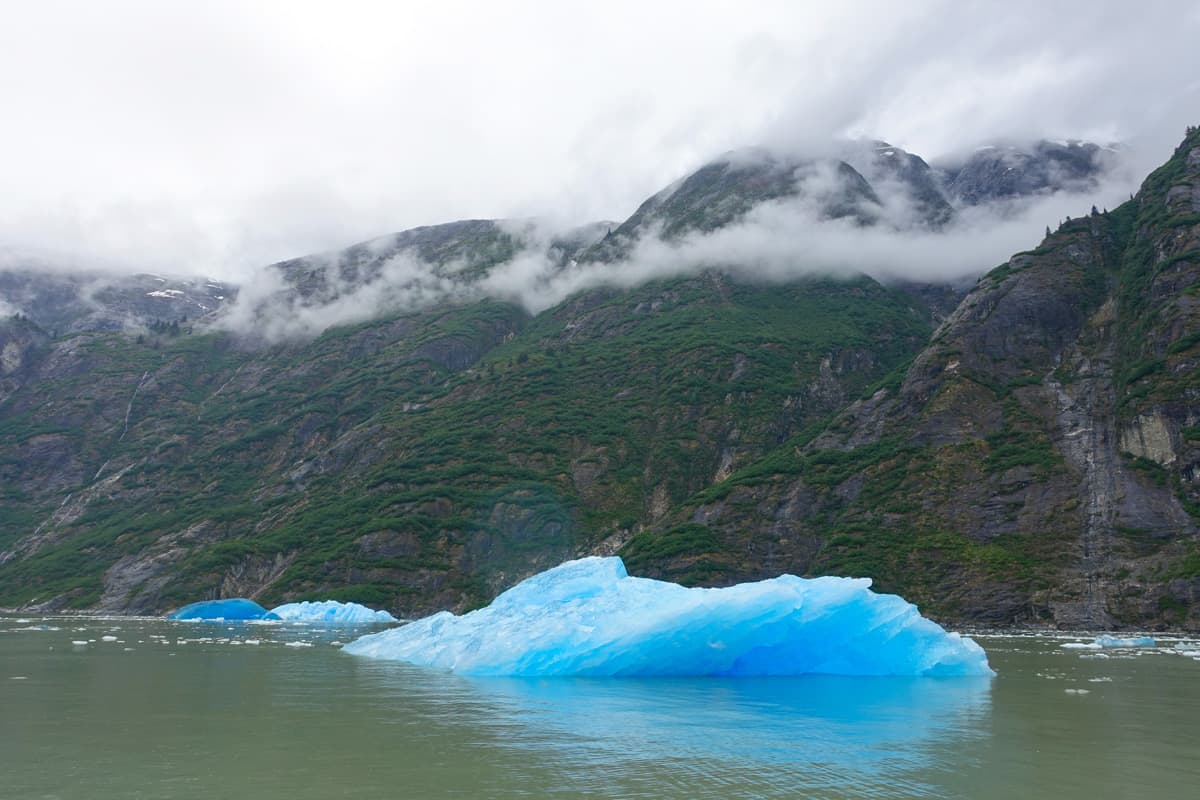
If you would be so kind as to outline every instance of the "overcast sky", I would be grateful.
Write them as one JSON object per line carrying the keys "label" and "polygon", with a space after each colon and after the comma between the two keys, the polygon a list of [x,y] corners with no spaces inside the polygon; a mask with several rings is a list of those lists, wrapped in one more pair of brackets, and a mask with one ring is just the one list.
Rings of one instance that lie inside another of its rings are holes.
{"label": "overcast sky", "polygon": [[904,2],[704,2],[398,2],[102,2],[41,0],[0,5],[0,253],[34,254],[81,264],[236,278],[250,267],[419,225],[470,217],[547,216],[569,222],[625,218],[644,197],[718,152],[755,143],[804,150],[837,135],[880,136],[930,159],[1002,137],[1078,137],[1129,142],[1147,163],[1163,161],[1187,124],[1200,122],[1200,9],[1196,2],[978,2],[923,0]]}

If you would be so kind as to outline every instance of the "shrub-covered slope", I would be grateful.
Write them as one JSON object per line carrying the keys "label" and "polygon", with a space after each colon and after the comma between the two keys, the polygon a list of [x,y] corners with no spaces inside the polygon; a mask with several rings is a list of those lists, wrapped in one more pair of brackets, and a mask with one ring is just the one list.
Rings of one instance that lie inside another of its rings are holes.
{"label": "shrub-covered slope", "polygon": [[514,306],[492,302],[441,308],[329,331],[311,343],[245,351],[224,334],[131,337],[94,331],[54,342],[7,334],[29,357],[2,408],[0,476],[7,510],[0,524],[0,602],[150,611],[213,594],[246,594],[269,601],[318,596],[369,601],[406,613],[477,603],[531,570],[579,553],[613,549],[694,494],[830,414],[914,353],[929,336],[927,319],[908,296],[864,278],[847,282],[811,279],[786,287],[738,284],[714,273],[621,291],[589,291],[534,318]]}
{"label": "shrub-covered slope", "polygon": [[903,375],[843,411],[819,436],[797,439],[695,496],[671,519],[677,527],[635,538],[624,548],[633,569],[725,582],[778,571],[870,575],[881,589],[898,591],[942,618],[1002,623],[1051,621],[1069,627],[1200,625],[1200,301],[1200,135],[1193,130],[1168,162],[1148,178],[1135,198],[1115,210],[1069,221],[1034,250],[1020,254],[982,279]]}

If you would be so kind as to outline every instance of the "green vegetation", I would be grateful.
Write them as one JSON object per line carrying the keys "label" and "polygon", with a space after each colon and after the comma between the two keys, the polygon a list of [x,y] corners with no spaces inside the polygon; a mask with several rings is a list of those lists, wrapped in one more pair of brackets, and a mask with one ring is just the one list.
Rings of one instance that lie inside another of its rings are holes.
{"label": "green vegetation", "polygon": [[683,556],[694,556],[711,554],[719,550],[719,542],[711,530],[703,525],[688,523],[670,529],[661,535],[648,532],[637,534],[619,551],[626,564],[627,569],[636,574],[666,560]]}
{"label": "green vegetation", "polygon": [[[330,592],[409,603],[417,586],[441,586],[440,602],[468,607],[490,598],[502,576],[525,570],[531,562],[567,557],[606,536],[647,524],[652,495],[672,506],[710,485],[724,448],[736,447],[738,465],[813,436],[839,401],[813,398],[815,384],[837,397],[853,397],[911,357],[928,336],[928,325],[904,296],[865,278],[848,281],[816,279],[780,287],[739,283],[714,272],[696,278],[660,281],[626,292],[597,291],[532,318],[512,305],[495,302],[440,308],[331,330],[307,345],[280,345],[264,353],[241,350],[219,335],[173,335],[153,348],[110,333],[81,339],[90,391],[67,389],[82,378],[63,376],[55,405],[0,409],[0,442],[22,442],[40,434],[71,435],[83,486],[123,469],[117,488],[89,496],[83,516],[56,527],[54,544],[30,558],[0,566],[0,604],[16,604],[69,591],[94,598],[105,572],[116,560],[169,547],[166,543],[185,536],[187,552],[157,603],[170,605],[203,596],[227,576],[247,569],[272,578],[264,602]],[[23,505],[0,522],[0,542],[17,541],[54,511],[21,484],[11,484]],[[670,528],[662,546],[637,537],[626,546],[634,565],[686,554],[686,528]],[[95,427],[79,431],[71,421],[86,415]],[[695,562],[697,580],[715,567]],[[759,469],[773,470],[782,456],[773,455]]]}

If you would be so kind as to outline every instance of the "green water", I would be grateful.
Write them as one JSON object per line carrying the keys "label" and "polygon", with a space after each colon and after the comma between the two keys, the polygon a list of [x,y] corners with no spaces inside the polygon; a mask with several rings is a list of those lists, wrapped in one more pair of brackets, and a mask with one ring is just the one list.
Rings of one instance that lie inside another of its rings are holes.
{"label": "green water", "polygon": [[1171,647],[1106,655],[1061,648],[1062,638],[981,637],[998,677],[971,680],[810,678],[757,680],[473,680],[343,655],[333,641],[348,639],[347,633],[293,626],[228,626],[129,620],[0,618],[0,799],[13,800],[64,798],[641,798],[1137,798],[1194,796],[1200,784],[1200,662]]}

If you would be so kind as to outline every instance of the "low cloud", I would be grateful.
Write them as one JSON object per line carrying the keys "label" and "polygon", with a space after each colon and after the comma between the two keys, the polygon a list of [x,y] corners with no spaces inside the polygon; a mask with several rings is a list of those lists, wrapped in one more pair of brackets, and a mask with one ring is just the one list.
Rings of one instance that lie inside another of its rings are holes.
{"label": "low cloud", "polygon": [[[220,328],[271,341],[312,336],[332,326],[361,322],[386,314],[490,298],[517,303],[535,315],[582,291],[603,287],[630,288],[652,280],[692,275],[716,269],[748,281],[783,283],[814,275],[842,277],[865,274],[885,282],[906,281],[962,284],[978,277],[1016,252],[1033,248],[1064,219],[1089,213],[1091,206],[1115,207],[1137,187],[1127,171],[1110,172],[1102,184],[1086,192],[1062,192],[1009,202],[958,208],[951,222],[937,229],[919,224],[919,212],[898,183],[876,183],[880,203],[861,202],[859,215],[830,219],[826,213],[830,198],[845,189],[829,167],[806,171],[798,196],[758,204],[740,221],[709,232],[694,232],[668,241],[654,228],[644,231],[618,261],[564,262],[554,244],[564,234],[559,226],[528,221],[504,223],[506,231],[522,244],[514,256],[479,275],[464,271],[461,263],[429,264],[408,250],[384,259],[372,275],[346,277],[338,253],[304,260],[298,284],[312,284],[307,292],[299,291],[278,266],[262,270],[241,288],[238,300],[216,324]],[[372,244],[385,253],[393,238],[386,237]]]}
{"label": "low cloud", "polygon": [[0,34],[0,72],[8,76],[0,138],[5,190],[0,199],[0,247],[89,270],[204,275],[244,283],[260,265],[393,231],[460,218],[521,217],[554,209],[573,222],[626,216],[646,195],[722,150],[759,144],[807,153],[838,136],[880,137],[932,159],[1002,137],[1053,136],[1142,143],[1160,161],[1200,109],[1200,18],[1188,3],[1081,0],[995,4],[954,0],[848,0],[841,2],[666,0],[651,5],[627,0],[559,7],[535,0],[502,3],[341,3],[115,0],[102,4],[44,0],[8,4]]}

